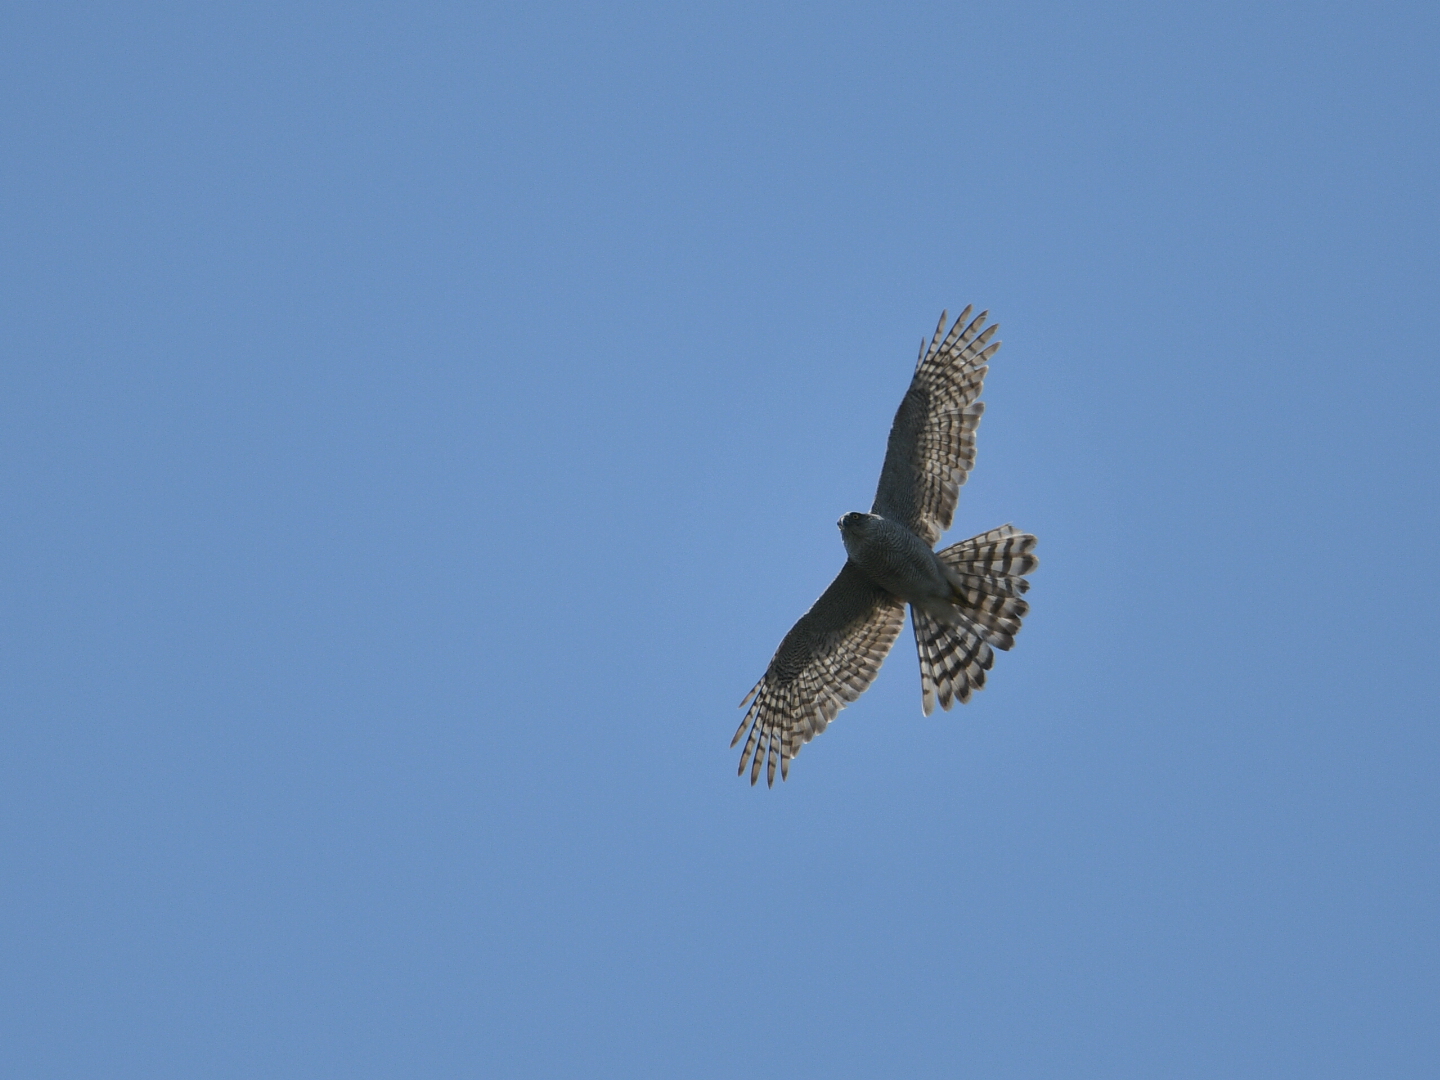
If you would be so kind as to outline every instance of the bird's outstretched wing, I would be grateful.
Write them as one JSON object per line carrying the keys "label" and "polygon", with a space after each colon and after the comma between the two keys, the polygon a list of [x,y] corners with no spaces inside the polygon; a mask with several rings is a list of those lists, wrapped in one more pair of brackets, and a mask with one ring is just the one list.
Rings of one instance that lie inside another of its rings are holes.
{"label": "bird's outstretched wing", "polygon": [[979,397],[988,368],[986,363],[1002,343],[987,344],[999,326],[993,324],[983,329],[988,312],[982,312],[967,324],[972,308],[968,305],[945,335],[946,314],[942,316],[927,351],[924,345],[912,382],[895,416],[872,512],[903,522],[933,545],[951,524],[960,488],[975,461],[975,434],[984,406]]}
{"label": "bird's outstretched wing", "polygon": [[736,745],[749,727],[739,766],[741,776],[751,761],[751,784],[757,782],[763,758],[766,762],[767,784],[773,785],[778,761],[782,778],[788,777],[788,764],[803,744],[825,729],[841,708],[858,698],[873,680],[903,625],[905,604],[871,582],[853,563],[847,562],[835,580],[782,640],[764,675],[740,706],[750,705],[731,745]]}

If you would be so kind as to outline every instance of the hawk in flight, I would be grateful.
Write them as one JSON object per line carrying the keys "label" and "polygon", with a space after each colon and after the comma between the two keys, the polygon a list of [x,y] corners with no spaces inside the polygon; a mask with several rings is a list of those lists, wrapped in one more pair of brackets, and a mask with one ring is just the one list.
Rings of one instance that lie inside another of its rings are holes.
{"label": "hawk in flight", "polygon": [[929,716],[937,700],[945,710],[983,687],[996,650],[1009,650],[1028,610],[1026,574],[1037,568],[1036,538],[1007,524],[936,552],[933,546],[951,524],[959,493],[975,460],[975,434],[985,405],[978,400],[989,361],[1002,343],[989,341],[999,326],[985,326],[987,311],[969,321],[968,305],[946,334],[944,313],[927,349],[923,338],[914,378],[895,416],[871,513],[848,512],[837,522],[848,558],[835,580],[782,640],[763,677],[740,705],[748,708],[731,746],[746,736],[738,770],[756,783],[764,761],[768,785],[774,785],[777,763],[783,780],[794,755],[871,684],[901,629],[908,602],[919,659],[923,712]]}

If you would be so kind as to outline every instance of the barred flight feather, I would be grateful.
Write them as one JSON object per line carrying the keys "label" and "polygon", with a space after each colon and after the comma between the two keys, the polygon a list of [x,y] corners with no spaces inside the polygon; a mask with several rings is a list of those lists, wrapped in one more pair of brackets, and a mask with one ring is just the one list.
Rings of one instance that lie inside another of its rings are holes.
{"label": "barred flight feather", "polygon": [[872,512],[904,522],[933,545],[952,522],[960,487],[965,483],[976,456],[976,431],[985,406],[978,401],[990,360],[1001,342],[988,343],[999,326],[984,327],[987,311],[966,322],[972,309],[968,306],[945,334],[946,316],[943,312],[928,349],[923,349],[910,387],[897,412]]}
{"label": "barred flight feather", "polygon": [[757,783],[763,761],[768,785],[773,786],[777,765],[782,779],[788,778],[789,762],[806,742],[823,731],[845,705],[856,700],[873,681],[903,625],[904,604],[869,581],[852,563],[847,562],[833,583],[783,639],[764,675],[740,706],[749,706],[731,743],[733,748],[749,730],[741,755],[739,775],[750,765],[751,785]]}

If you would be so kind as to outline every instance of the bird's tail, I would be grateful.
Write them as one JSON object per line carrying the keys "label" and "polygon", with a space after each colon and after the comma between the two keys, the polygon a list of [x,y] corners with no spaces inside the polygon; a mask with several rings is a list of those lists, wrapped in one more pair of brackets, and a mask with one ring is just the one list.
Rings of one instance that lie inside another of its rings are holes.
{"label": "bird's tail", "polygon": [[955,699],[968,703],[973,691],[984,687],[986,673],[994,663],[994,649],[1010,650],[1029,606],[1020,596],[1030,587],[1023,575],[1038,567],[1038,559],[1033,555],[1037,537],[1006,525],[956,544],[936,553],[949,575],[953,588],[953,618],[942,621],[912,605],[911,614],[921,673],[924,714],[930,714],[938,697],[942,709],[950,709]]}

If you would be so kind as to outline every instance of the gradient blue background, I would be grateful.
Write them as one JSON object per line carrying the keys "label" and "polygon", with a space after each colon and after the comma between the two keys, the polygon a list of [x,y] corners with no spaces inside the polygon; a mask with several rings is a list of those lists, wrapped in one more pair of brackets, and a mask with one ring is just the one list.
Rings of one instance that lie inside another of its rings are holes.
{"label": "gradient blue background", "polygon": [[[0,763],[0,1072],[13,1077],[1427,1077],[1440,1057],[1440,736],[1436,729],[1440,18],[1434,5],[338,5],[49,5],[8,5],[0,21],[4,164],[0,299],[0,694],[5,718]],[[978,458],[951,540],[1012,520],[1042,538],[1027,628],[973,705],[925,720],[908,629],[877,681],[771,792],[735,779],[735,705],[843,559],[835,518],[867,506],[920,336],[968,301],[1003,323]]]}

